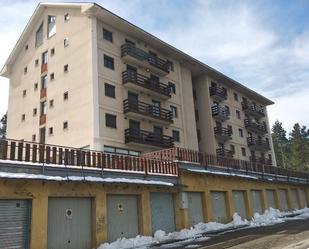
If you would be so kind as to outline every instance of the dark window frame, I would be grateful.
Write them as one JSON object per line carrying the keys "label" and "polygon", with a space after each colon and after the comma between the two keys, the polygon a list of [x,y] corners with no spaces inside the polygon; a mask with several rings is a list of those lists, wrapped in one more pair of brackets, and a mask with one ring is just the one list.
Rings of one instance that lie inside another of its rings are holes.
{"label": "dark window frame", "polygon": [[104,67],[112,70],[115,70],[115,65],[114,58],[105,54],[104,53],[103,59],[104,63]]}
{"label": "dark window frame", "polygon": [[115,99],[116,97],[116,87],[113,85],[108,83],[104,83],[104,88],[105,96],[110,97]]}
{"label": "dark window frame", "polygon": [[111,32],[111,31],[104,28],[103,29],[103,39],[112,43],[113,43],[113,32]]}
{"label": "dark window frame", "polygon": [[113,114],[107,113],[105,113],[105,125],[106,127],[116,129],[117,127],[117,116]]}
{"label": "dark window frame", "polygon": [[172,130],[172,136],[175,142],[180,142],[180,132],[177,130]]}

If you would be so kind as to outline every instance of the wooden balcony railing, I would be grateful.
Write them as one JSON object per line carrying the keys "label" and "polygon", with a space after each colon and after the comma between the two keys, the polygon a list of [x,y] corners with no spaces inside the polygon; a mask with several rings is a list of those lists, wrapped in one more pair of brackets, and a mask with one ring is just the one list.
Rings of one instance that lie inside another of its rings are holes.
{"label": "wooden balcony railing", "polygon": [[210,96],[211,96],[218,100],[223,100],[227,99],[227,93],[226,89],[221,87],[215,86],[210,86],[209,88]]}
{"label": "wooden balcony railing", "polygon": [[178,176],[178,167],[175,162],[144,158],[140,157],[126,156],[111,154],[98,151],[86,150],[76,148],[45,144],[41,144],[16,140],[4,139],[0,139],[0,160],[5,160],[36,163],[47,164],[52,164],[52,166],[60,165],[63,166],[78,166],[82,169],[85,167],[95,168],[99,170],[128,171],[135,173],[149,175],[161,175]]}
{"label": "wooden balcony railing", "polygon": [[243,101],[242,104],[242,108],[246,114],[251,115],[257,117],[265,117],[265,115],[264,108],[260,106],[254,104],[247,101]]}
{"label": "wooden balcony railing", "polygon": [[212,116],[217,119],[220,120],[228,120],[230,115],[230,114],[229,110],[224,107],[221,107],[217,105],[215,105],[211,107],[212,112]]}
{"label": "wooden balcony railing", "polygon": [[230,129],[218,126],[214,127],[214,133],[216,137],[220,139],[227,140],[232,139],[232,130]]}
{"label": "wooden balcony railing", "polygon": [[131,112],[135,113],[140,114],[146,117],[150,117],[154,119],[156,119],[167,122],[168,123],[173,123],[173,116],[171,111],[166,109],[155,106],[151,104],[145,103],[141,101],[137,101],[127,99],[123,101],[124,113],[128,113]]}
{"label": "wooden balcony railing", "polygon": [[234,152],[230,150],[227,150],[222,148],[218,148],[216,151],[216,155],[219,157],[229,158],[233,158],[234,154]]}
{"label": "wooden balcony railing", "polygon": [[127,55],[131,56],[141,61],[144,61],[150,65],[159,69],[165,72],[165,73],[169,73],[170,67],[170,65],[167,60],[164,60],[156,56],[154,56],[147,52],[139,48],[138,49],[135,45],[128,43],[126,43],[121,46],[121,53],[122,57],[123,57]]}
{"label": "wooden balcony railing", "polygon": [[264,124],[256,123],[258,122],[253,122],[249,119],[245,119],[244,122],[244,124],[247,129],[247,130],[258,133],[259,134],[264,134],[268,133],[266,126]]}
{"label": "wooden balcony railing", "polygon": [[128,143],[135,143],[148,145],[158,147],[165,148],[169,148],[174,146],[174,142],[172,137],[164,135],[159,135],[152,132],[141,130],[129,128],[125,130],[125,142]]}
{"label": "wooden balcony railing", "polygon": [[270,150],[270,146],[269,141],[261,139],[260,139],[253,137],[249,137],[248,136],[247,141],[248,146],[256,150],[262,151],[266,151]]}
{"label": "wooden balcony railing", "polygon": [[122,73],[122,80],[123,84],[132,83],[136,85],[153,91],[163,95],[169,98],[171,97],[171,90],[169,86],[168,85],[154,80],[149,77],[140,74],[133,70],[127,70]]}

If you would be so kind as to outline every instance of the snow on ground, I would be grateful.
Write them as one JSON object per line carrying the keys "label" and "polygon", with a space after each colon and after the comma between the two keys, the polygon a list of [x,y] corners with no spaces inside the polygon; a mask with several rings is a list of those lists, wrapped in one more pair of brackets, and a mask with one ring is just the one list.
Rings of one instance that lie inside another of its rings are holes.
{"label": "snow on ground", "polygon": [[[281,212],[277,209],[269,208],[262,214],[255,213],[251,221],[243,220],[236,212],[233,216],[233,221],[229,223],[225,224],[214,222],[203,223],[199,223],[189,229],[184,229],[180,231],[176,232],[168,233],[160,230],[155,232],[154,237],[146,236],[140,236],[140,235],[135,238],[125,239],[127,238],[121,238],[111,243],[105,243],[98,247],[98,249],[129,249],[133,248],[138,249],[147,249],[150,245],[154,245],[162,242],[174,240],[177,241],[182,240],[182,242],[177,242],[177,244],[190,241],[198,242],[200,240],[205,240],[209,238],[201,236],[208,232],[227,230],[233,228],[237,228],[245,226],[252,227],[263,226],[267,226],[272,225],[283,222],[290,219],[300,219],[309,218],[309,208],[306,208],[289,212]],[[285,217],[292,214],[298,215],[295,217],[291,218]],[[192,247],[185,246],[185,248],[194,248],[192,244]]]}

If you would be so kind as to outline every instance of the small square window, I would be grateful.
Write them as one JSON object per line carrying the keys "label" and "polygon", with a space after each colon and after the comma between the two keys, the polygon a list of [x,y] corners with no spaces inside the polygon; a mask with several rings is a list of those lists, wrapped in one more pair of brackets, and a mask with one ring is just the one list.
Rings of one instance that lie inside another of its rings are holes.
{"label": "small square window", "polygon": [[114,70],[114,60],[113,58],[106,55],[104,55],[104,66],[107,68]]}
{"label": "small square window", "polygon": [[176,85],[174,83],[170,82],[168,82],[168,87],[169,85],[170,91],[171,93],[176,94]]}
{"label": "small square window", "polygon": [[49,107],[52,108],[54,107],[54,100],[50,100],[49,103]]}
{"label": "small square window", "polygon": [[167,60],[167,64],[168,64],[171,71],[173,72],[174,70],[174,63],[171,61]]}
{"label": "small square window", "polygon": [[238,119],[241,119],[241,116],[240,111],[236,110],[236,115]]}
{"label": "small square window", "polygon": [[28,44],[26,45],[25,46],[25,50],[27,51],[29,47],[28,48]]}
{"label": "small square window", "polygon": [[235,146],[234,145],[230,145],[230,150],[234,155],[235,153]]}
{"label": "small square window", "polygon": [[65,92],[63,96],[64,100],[68,100],[68,92]]}
{"label": "small square window", "polygon": [[68,72],[69,70],[69,65],[67,64],[65,65],[64,66],[64,72]]}
{"label": "small square window", "polygon": [[36,116],[37,114],[37,108],[34,108],[33,111],[33,116]]}
{"label": "small square window", "polygon": [[68,129],[68,121],[64,121],[63,124],[63,128],[64,130]]}
{"label": "small square window", "polygon": [[70,17],[68,13],[67,12],[64,16],[64,21],[67,22],[70,20]]}
{"label": "small square window", "polygon": [[50,80],[54,80],[55,77],[54,73],[51,73],[50,76]]}
{"label": "small square window", "polygon": [[230,132],[230,134],[233,134],[233,130],[231,125],[227,125],[227,128]]}
{"label": "small square window", "polygon": [[105,119],[106,127],[115,128],[116,128],[116,115],[108,114],[106,112],[105,117]]}
{"label": "small square window", "polygon": [[35,63],[36,68],[39,64],[39,59],[36,59],[35,62]]}
{"label": "small square window", "polygon": [[38,82],[34,83],[34,89],[35,91],[38,90],[38,83],[36,83]]}
{"label": "small square window", "polygon": [[64,47],[67,47],[69,44],[69,38],[65,38],[64,41]]}
{"label": "small square window", "polygon": [[55,48],[53,48],[50,50],[51,55],[52,57],[55,53]]}
{"label": "small square window", "polygon": [[24,115],[26,114],[22,114],[21,119],[23,121],[25,121],[26,116]]}
{"label": "small square window", "polygon": [[111,85],[112,84],[105,83],[105,96],[106,96],[110,97],[115,98],[115,86]]}
{"label": "small square window", "polygon": [[27,91],[25,90],[23,90],[23,95],[22,93],[23,97],[26,97],[27,93]]}
{"label": "small square window", "polygon": [[175,130],[172,131],[172,136],[175,142],[180,142],[180,132]]}
{"label": "small square window", "polygon": [[53,127],[50,127],[49,130],[49,135],[53,135]]}
{"label": "small square window", "polygon": [[243,146],[241,149],[242,153],[242,156],[246,156],[246,150]]}
{"label": "small square window", "polygon": [[111,42],[113,42],[113,33],[110,31],[103,28],[103,38],[108,41]]}
{"label": "small square window", "polygon": [[239,128],[239,136],[242,137],[243,137],[243,130]]}
{"label": "small square window", "polygon": [[234,93],[234,100],[237,101],[238,101],[239,97],[238,99],[238,94],[236,93]]}
{"label": "small square window", "polygon": [[32,136],[32,142],[36,142],[36,135],[34,133]]}
{"label": "small square window", "polygon": [[24,70],[24,74],[27,74],[27,67],[25,67]]}
{"label": "small square window", "polygon": [[171,105],[170,108],[171,108],[172,116],[172,117],[177,118],[178,116],[177,107]]}

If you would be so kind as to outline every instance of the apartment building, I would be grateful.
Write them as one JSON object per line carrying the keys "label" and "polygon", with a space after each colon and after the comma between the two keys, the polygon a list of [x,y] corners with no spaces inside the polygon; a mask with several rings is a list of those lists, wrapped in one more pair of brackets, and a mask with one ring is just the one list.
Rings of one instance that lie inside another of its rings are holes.
{"label": "apartment building", "polygon": [[44,143],[101,150],[109,152],[134,155],[175,146],[243,159],[275,161],[273,153],[266,108],[272,102],[219,72],[200,62],[96,4],[92,3],[40,3],[36,9],[1,72],[1,76],[10,78],[10,83],[7,137],[15,139],[21,139]]}

